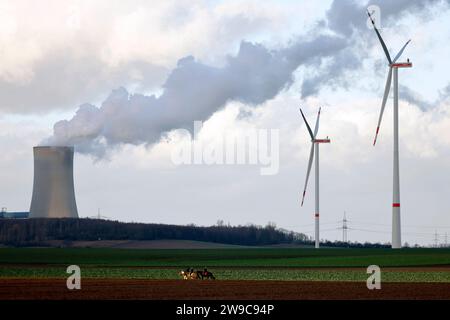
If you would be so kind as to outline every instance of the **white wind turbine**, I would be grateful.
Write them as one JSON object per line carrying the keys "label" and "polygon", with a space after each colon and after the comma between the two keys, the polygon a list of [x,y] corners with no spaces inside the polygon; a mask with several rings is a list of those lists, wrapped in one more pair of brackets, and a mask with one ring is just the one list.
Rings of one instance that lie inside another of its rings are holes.
{"label": "white wind turbine", "polygon": [[398,68],[408,68],[412,67],[412,63],[410,63],[408,58],[407,63],[396,63],[411,40],[408,40],[398,53],[392,61],[392,59],[370,13],[368,11],[368,15],[383,49],[389,64],[389,71],[383,98],[377,127],[373,145],[375,146],[380,127],[383,114],[391,86],[392,74],[394,75],[394,147],[393,154],[394,152],[393,175],[393,194],[392,217],[392,248],[401,248],[401,231],[400,208],[400,196],[399,173],[399,141],[398,118]]}
{"label": "white wind turbine", "polygon": [[318,132],[319,126],[319,122],[321,109],[319,109],[315,126],[314,133],[312,131],[301,109],[300,110],[301,114],[303,118],[311,138],[311,148],[307,171],[305,184],[302,199],[301,205],[303,206],[305,196],[308,182],[313,160],[315,154],[315,248],[319,248],[320,244],[319,231],[319,144],[324,143],[330,143],[330,139],[317,139],[316,137]]}

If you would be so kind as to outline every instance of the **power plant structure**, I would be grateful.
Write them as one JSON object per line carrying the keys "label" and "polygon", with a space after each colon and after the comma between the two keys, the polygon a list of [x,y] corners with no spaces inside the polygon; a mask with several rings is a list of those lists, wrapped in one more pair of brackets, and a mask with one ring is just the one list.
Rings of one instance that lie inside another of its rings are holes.
{"label": "power plant structure", "polygon": [[29,218],[78,218],[78,212],[75,198],[73,172],[73,164],[74,148],[66,146],[38,146],[33,148],[34,158],[34,173],[33,190]]}
{"label": "power plant structure", "polygon": [[28,218],[29,214],[29,212],[20,211],[18,212],[12,212],[8,211],[6,207],[2,207],[0,213],[0,219],[24,219]]}

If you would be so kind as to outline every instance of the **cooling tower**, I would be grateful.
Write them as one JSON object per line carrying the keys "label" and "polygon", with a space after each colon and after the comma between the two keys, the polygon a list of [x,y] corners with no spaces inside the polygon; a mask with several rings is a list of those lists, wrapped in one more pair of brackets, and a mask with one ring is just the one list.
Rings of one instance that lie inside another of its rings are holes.
{"label": "cooling tower", "polygon": [[29,218],[78,218],[77,208],[75,198],[73,175],[73,158],[74,152],[73,147],[58,147],[41,146],[33,148],[34,156],[34,174],[33,191]]}

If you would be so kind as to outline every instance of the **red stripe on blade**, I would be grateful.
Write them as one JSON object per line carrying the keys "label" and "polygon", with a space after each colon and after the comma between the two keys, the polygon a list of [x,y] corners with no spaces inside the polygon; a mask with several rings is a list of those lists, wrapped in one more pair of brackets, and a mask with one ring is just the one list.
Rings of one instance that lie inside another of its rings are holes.
{"label": "red stripe on blade", "polygon": [[373,144],[375,146],[377,139],[377,138],[379,131],[380,127],[377,127],[375,136]]}
{"label": "red stripe on blade", "polygon": [[315,216],[317,219],[319,217],[319,213],[316,213]]}
{"label": "red stripe on blade", "polygon": [[393,207],[400,207],[400,203],[393,203]]}

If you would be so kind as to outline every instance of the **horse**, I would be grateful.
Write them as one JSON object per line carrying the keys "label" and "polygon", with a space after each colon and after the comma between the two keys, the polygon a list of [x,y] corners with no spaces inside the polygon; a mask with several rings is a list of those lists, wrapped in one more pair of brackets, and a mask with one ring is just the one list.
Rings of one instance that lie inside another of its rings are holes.
{"label": "horse", "polygon": [[188,280],[190,278],[190,274],[187,272],[183,270],[178,273],[181,275],[184,280]]}
{"label": "horse", "polygon": [[185,280],[197,280],[202,278],[202,272],[200,271],[187,271],[183,270],[179,273],[183,278]]}
{"label": "horse", "polygon": [[206,279],[210,279],[214,280],[216,279],[215,277],[212,273],[212,272],[207,271],[206,267],[202,273],[201,271],[201,276],[202,280],[206,278]]}

